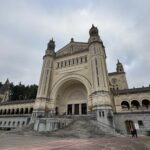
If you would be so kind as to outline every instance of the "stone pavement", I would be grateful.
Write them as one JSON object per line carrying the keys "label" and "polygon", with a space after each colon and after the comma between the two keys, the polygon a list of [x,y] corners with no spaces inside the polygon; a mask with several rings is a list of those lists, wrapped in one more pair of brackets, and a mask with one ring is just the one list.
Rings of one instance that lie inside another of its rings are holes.
{"label": "stone pavement", "polygon": [[141,143],[142,138],[137,138],[139,139],[128,137],[121,137],[123,138],[115,137],[105,137],[99,138],[101,137],[93,138],[54,138],[42,136],[36,136],[30,135],[26,136],[20,135],[10,134],[6,134],[4,135],[0,135],[0,150],[148,150],[143,143]]}

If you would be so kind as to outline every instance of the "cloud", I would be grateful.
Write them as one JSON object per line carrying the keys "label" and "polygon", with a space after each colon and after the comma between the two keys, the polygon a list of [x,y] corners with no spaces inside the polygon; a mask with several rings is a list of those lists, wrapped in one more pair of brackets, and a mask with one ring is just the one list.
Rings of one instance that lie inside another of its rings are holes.
{"label": "cloud", "polygon": [[1,59],[0,68],[1,72],[0,76],[0,80],[5,80],[8,76],[12,82],[18,83],[20,81],[26,84],[38,83],[42,62],[42,58],[48,42],[53,36],[56,42],[56,50],[62,47],[69,42],[71,37],[74,37],[75,41],[88,41],[89,36],[88,33],[89,29],[93,23],[98,26],[101,38],[105,44],[107,57],[108,71],[115,71],[115,67],[117,58],[124,64],[130,87],[137,86],[148,85],[150,81],[149,75],[150,71],[149,67],[150,61],[148,57],[150,54],[149,48],[150,44],[149,40],[150,34],[149,28],[150,24],[150,20],[149,16],[150,12],[150,2],[147,0],[142,1],[138,0],[127,1],[113,0],[103,1],[105,0],[87,0],[86,2],[78,0],[76,1],[64,0],[60,1],[40,0],[27,1],[23,0],[17,1],[19,0],[2,0],[0,3],[0,42],[1,40],[0,49],[0,61]]}

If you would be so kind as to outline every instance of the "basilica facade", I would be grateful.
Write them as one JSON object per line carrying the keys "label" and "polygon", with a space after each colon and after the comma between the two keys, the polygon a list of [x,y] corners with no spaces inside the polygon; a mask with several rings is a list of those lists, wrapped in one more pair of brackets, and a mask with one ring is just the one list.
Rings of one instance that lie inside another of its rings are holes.
{"label": "basilica facade", "polygon": [[[118,59],[116,66],[116,71],[111,73],[107,70],[105,46],[99,35],[98,28],[93,25],[89,31],[89,39],[85,42],[77,42],[72,38],[70,42],[59,50],[55,51],[55,43],[53,39],[49,41],[47,48],[43,57],[43,64],[39,84],[36,100],[32,101],[28,100],[21,103],[18,100],[17,104],[7,101],[1,102],[0,107],[0,128],[12,128],[17,127],[17,123],[20,119],[16,120],[17,116],[22,120],[24,116],[24,125],[31,123],[35,123],[35,128],[37,131],[39,126],[43,130],[49,131],[53,127],[49,127],[51,123],[50,119],[53,119],[53,123],[58,121],[59,118],[66,118],[66,116],[72,116],[72,118],[76,116],[95,116],[97,122],[104,127],[108,128],[124,134],[128,134],[132,128],[136,128],[139,134],[149,134],[150,130],[150,87],[145,87],[129,89],[124,68],[121,62]],[[28,106],[28,113],[25,114],[26,107],[23,106]],[[39,121],[45,118],[45,121]],[[14,113],[11,112],[14,108]],[[11,119],[12,123],[9,123]],[[14,121],[16,124],[12,124]]]}

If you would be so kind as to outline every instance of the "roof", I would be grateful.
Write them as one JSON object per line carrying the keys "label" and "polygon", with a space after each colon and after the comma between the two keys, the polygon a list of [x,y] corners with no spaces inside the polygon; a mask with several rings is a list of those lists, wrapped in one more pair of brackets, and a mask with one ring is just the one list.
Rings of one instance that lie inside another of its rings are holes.
{"label": "roof", "polygon": [[1,103],[0,102],[0,106],[3,105],[17,104],[20,104],[31,103],[35,102],[35,99],[30,99],[32,100],[20,100],[12,101],[8,101]]}
{"label": "roof", "polygon": [[109,75],[109,76],[121,74],[125,74],[125,72],[112,72],[107,74]]}
{"label": "roof", "polygon": [[142,87],[138,88],[126,89],[113,91],[113,94],[116,95],[130,94],[139,93],[146,92],[150,92],[150,86],[148,87]]}

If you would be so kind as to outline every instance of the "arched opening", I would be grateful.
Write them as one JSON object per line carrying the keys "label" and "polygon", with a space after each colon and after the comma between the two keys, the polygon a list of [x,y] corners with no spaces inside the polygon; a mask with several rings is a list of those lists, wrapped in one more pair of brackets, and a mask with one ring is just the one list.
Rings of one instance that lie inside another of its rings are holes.
{"label": "arched opening", "polygon": [[25,121],[23,121],[22,124],[23,127],[25,125]]}
{"label": "arched opening", "polygon": [[32,114],[33,110],[33,108],[30,108],[30,114]]}
{"label": "arched opening", "polygon": [[7,110],[5,108],[3,111],[3,115],[6,115]]}
{"label": "arched opening", "polygon": [[20,109],[20,114],[23,114],[24,112],[23,108]]}
{"label": "arched opening", "polygon": [[8,123],[8,126],[10,126],[11,122],[10,120]]}
{"label": "arched opening", "polygon": [[84,85],[84,84],[77,80],[69,80],[62,84],[61,85],[58,89],[56,94],[55,107],[55,114],[60,114],[60,115],[64,114],[71,115],[82,115],[87,114],[87,98],[88,96],[86,88]]}
{"label": "arched opening", "polygon": [[143,100],[142,101],[142,106],[147,109],[150,107],[150,101],[146,99],[145,99]]}
{"label": "arched opening", "polygon": [[132,108],[137,109],[139,109],[140,105],[138,101],[137,100],[133,100],[131,103]]}
{"label": "arched opening", "polygon": [[15,121],[13,121],[12,125],[15,126]]}
{"label": "arched opening", "polygon": [[9,109],[8,108],[7,114],[9,115],[11,110]]}
{"label": "arched opening", "polygon": [[135,129],[134,122],[131,120],[126,120],[125,123],[127,134],[130,134],[131,132],[131,130]]}
{"label": "arched opening", "polygon": [[129,111],[130,108],[129,103],[126,101],[122,101],[121,105],[122,109],[128,109]]}
{"label": "arched opening", "polygon": [[28,114],[28,108],[25,108],[25,114]]}
{"label": "arched opening", "polygon": [[11,114],[14,114],[15,112],[14,108],[13,110],[12,108]]}
{"label": "arched opening", "polygon": [[16,109],[16,114],[19,114],[19,108]]}
{"label": "arched opening", "polygon": [[21,125],[20,124],[19,120],[17,123],[17,126]]}
{"label": "arched opening", "polygon": [[6,123],[8,122],[4,121],[4,125],[6,125]]}
{"label": "arched opening", "polygon": [[2,110],[0,110],[0,115],[2,115]]}

